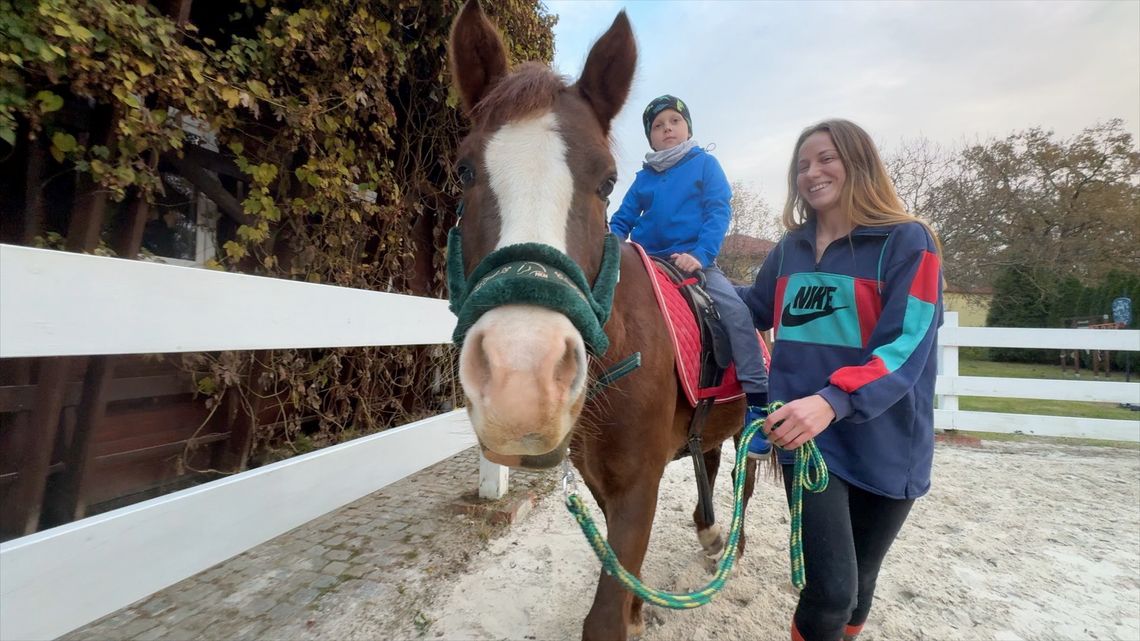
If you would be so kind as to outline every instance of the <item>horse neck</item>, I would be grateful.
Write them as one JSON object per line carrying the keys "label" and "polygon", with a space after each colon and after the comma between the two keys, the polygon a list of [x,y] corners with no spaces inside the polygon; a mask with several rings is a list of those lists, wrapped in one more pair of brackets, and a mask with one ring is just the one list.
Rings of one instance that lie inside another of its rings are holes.
{"label": "horse neck", "polygon": [[664,326],[650,280],[641,259],[632,248],[626,245],[623,249],[621,259],[621,277],[615,292],[610,320],[606,327],[610,342],[609,350],[603,360],[607,363],[617,362],[635,352],[642,352],[643,357],[648,349],[653,349],[653,336],[659,333],[658,329],[664,330]]}

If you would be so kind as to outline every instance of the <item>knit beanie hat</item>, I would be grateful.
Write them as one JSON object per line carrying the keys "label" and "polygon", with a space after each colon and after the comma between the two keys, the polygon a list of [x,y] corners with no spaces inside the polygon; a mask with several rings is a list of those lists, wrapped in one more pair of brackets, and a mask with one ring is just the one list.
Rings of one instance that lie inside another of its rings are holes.
{"label": "knit beanie hat", "polygon": [[681,114],[688,126],[690,135],[692,135],[692,122],[690,113],[686,104],[678,98],[674,96],[666,94],[654,99],[644,110],[642,119],[647,139],[650,139],[650,133],[653,121],[661,112],[667,109],[672,109]]}

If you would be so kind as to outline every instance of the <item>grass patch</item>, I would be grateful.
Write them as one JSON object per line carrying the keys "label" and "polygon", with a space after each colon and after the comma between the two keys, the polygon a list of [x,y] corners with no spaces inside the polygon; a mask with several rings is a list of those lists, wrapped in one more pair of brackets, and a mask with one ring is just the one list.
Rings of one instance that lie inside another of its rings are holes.
{"label": "grass patch", "polygon": [[[1065,380],[1090,381],[1109,381],[1124,382],[1125,376],[1123,372],[1111,371],[1107,379],[1103,376],[1093,377],[1090,369],[1082,369],[1080,377],[1076,377],[1071,369],[1063,374],[1059,365],[1033,364],[1025,363],[999,362],[962,358],[959,363],[959,375],[969,376]],[[1133,382],[1140,381],[1140,373],[1133,371],[1131,378]]]}
{"label": "grass patch", "polygon": [[1117,441],[1097,439],[1066,437],[1037,436],[1021,434],[974,431],[946,430],[947,434],[960,434],[977,437],[985,441],[1018,442],[1025,443],[1037,443],[1045,445],[1069,445],[1106,447],[1136,451],[1140,451],[1140,443],[1127,441]]}
{"label": "grass patch", "polygon": [[[967,397],[959,397],[959,406],[961,410],[1034,415],[1066,416],[1140,421],[1140,413],[1121,408],[1116,403],[1106,403],[989,397]],[[1093,378],[1087,370],[1077,379],[1071,372],[1062,375],[1059,366],[1034,364],[998,362],[964,359],[959,362],[959,374],[964,376],[1064,380],[1102,381],[1106,378]],[[1114,372],[1107,380],[1124,382],[1124,373]],[[1133,380],[1139,380],[1135,374]]]}

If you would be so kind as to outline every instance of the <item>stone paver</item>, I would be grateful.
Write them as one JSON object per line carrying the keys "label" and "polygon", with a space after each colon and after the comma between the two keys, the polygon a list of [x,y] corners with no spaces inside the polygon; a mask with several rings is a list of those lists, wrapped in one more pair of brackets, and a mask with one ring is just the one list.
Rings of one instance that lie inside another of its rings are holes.
{"label": "stone paver", "polygon": [[[347,618],[359,604],[384,608],[392,613],[391,639],[430,634],[422,615],[434,595],[427,592],[425,579],[461,573],[472,555],[505,528],[485,517],[457,514],[456,504],[471,505],[478,481],[478,456],[472,448],[211,568],[61,638],[67,641],[87,640],[278,639],[320,639],[331,618]],[[555,486],[557,471],[512,471],[509,496],[494,505],[506,505],[521,496],[545,493]]]}

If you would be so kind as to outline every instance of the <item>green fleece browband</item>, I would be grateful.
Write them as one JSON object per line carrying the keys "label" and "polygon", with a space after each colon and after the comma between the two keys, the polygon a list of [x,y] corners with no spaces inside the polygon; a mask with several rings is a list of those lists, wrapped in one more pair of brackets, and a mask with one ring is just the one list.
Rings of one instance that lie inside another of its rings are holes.
{"label": "green fleece browband", "polygon": [[452,340],[461,346],[468,331],[484,313],[504,304],[530,304],[545,307],[564,314],[580,332],[588,351],[595,356],[602,356],[610,344],[603,328],[611,313],[614,291],[619,278],[620,249],[617,236],[606,234],[600,270],[594,284],[590,286],[581,268],[568,256],[552,246],[536,243],[515,244],[492,251],[475,268],[470,276],[465,276],[460,229],[458,225],[449,231],[447,260],[450,309],[459,318]]}

